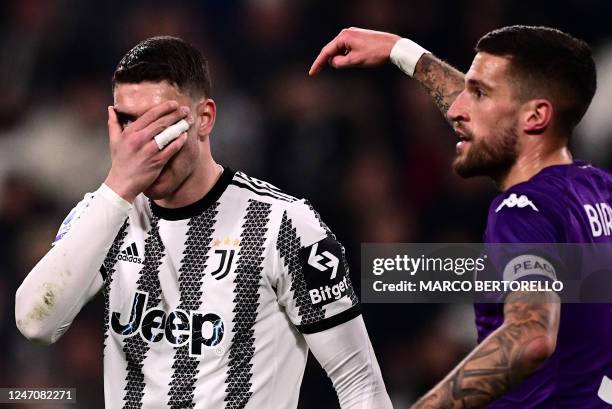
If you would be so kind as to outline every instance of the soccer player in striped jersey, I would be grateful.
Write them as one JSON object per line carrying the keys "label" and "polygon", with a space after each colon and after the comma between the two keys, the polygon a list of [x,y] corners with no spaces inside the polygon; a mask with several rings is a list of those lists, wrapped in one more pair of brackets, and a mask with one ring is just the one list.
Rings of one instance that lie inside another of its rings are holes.
{"label": "soccer player in striped jersey", "polygon": [[[568,147],[571,134],[589,106],[596,89],[596,74],[590,48],[586,43],[558,30],[544,27],[511,26],[492,31],[479,40],[471,67],[465,75],[437,58],[417,44],[392,34],[354,28],[344,30],[323,49],[309,71],[316,75],[328,61],[333,67],[374,66],[390,60],[420,82],[452,125],[459,138],[453,168],[462,177],[484,175],[493,179],[502,192],[491,204],[484,240],[493,249],[493,243],[588,243],[606,251],[612,241],[612,176],[610,172],[573,159]],[[603,409],[612,404],[612,304],[561,304],[557,293],[516,291],[490,304],[477,304],[475,309],[479,345],[443,380],[415,404],[413,408],[577,409]],[[538,255],[529,252],[528,246],[504,246],[513,251],[497,255],[487,273],[498,280],[555,280],[559,271],[587,278],[588,269],[572,268],[567,256],[556,246],[538,246]]]}
{"label": "soccer player in striped jersey", "polygon": [[[307,201],[295,198],[267,183],[215,163],[208,143],[215,121],[216,107],[211,95],[207,61],[197,49],[180,39],[156,36],[137,45],[122,58],[113,77],[114,105],[107,108],[112,167],[100,189],[86,196],[65,219],[50,250],[28,275],[16,293],[16,325],[28,339],[48,343],[58,341],[85,303],[101,291],[105,300],[104,335],[105,407],[111,408],[295,408],[309,348],[331,378],[342,408],[392,408],[390,403],[349,276],[343,248]],[[183,118],[190,124],[189,129],[161,150],[153,137]]]}

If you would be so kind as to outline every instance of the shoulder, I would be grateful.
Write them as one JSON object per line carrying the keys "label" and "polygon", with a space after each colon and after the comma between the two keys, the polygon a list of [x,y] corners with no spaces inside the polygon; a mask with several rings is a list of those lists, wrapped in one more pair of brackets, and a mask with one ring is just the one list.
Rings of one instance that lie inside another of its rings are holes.
{"label": "shoulder", "polygon": [[531,214],[538,213],[542,210],[548,209],[550,205],[548,198],[541,194],[541,192],[531,190],[531,189],[520,188],[518,189],[512,189],[497,196],[490,205],[490,217],[505,217],[509,215],[523,215],[526,217]]}
{"label": "shoulder", "polygon": [[237,171],[230,182],[229,187],[235,189],[237,193],[238,193],[246,198],[267,202],[284,206],[299,200],[299,199],[285,192],[279,188],[268,182],[249,176],[243,172]]}
{"label": "shoulder", "polygon": [[328,235],[329,230],[320,217],[318,213],[307,199],[293,196],[270,183],[247,175],[243,172],[237,171],[234,175],[228,187],[234,195],[238,195],[239,200],[249,201],[253,200],[270,204],[272,217],[277,225],[279,234],[297,235],[303,244],[314,243]]}
{"label": "shoulder", "polygon": [[553,172],[542,172],[525,182],[517,184],[499,195],[494,199],[491,205],[489,215],[493,217],[499,217],[503,218],[512,215],[520,217],[529,217],[535,215],[543,215],[550,216],[556,213],[565,206],[565,199],[571,191],[571,185],[568,181],[565,173]]}
{"label": "shoulder", "polygon": [[529,214],[529,212],[521,212],[520,209],[529,209],[539,213],[550,214],[562,214],[565,208],[569,206],[579,198],[582,192],[596,190],[608,190],[612,183],[612,175],[608,171],[593,166],[584,161],[577,161],[567,165],[555,165],[545,168],[529,180],[518,184],[498,196],[492,203],[492,214]]}
{"label": "shoulder", "polygon": [[558,227],[562,222],[563,196],[558,186],[553,183],[537,183],[530,181],[515,186],[495,198],[489,209],[486,234],[488,241],[507,242],[545,242],[556,241],[560,234]]}

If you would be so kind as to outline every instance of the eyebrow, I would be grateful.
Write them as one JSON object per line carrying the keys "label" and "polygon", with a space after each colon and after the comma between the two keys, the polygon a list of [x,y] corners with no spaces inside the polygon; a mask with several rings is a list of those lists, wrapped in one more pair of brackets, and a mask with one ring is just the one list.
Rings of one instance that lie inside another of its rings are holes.
{"label": "eyebrow", "polygon": [[487,90],[491,90],[493,87],[480,80],[474,79],[469,79],[465,82],[467,82],[467,85],[474,87],[479,87],[483,88]]}

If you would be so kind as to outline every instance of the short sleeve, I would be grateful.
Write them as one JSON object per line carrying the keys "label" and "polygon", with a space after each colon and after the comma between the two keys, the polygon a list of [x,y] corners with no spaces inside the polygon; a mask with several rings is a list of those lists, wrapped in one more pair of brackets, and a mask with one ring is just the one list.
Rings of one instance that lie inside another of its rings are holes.
{"label": "short sleeve", "polygon": [[318,214],[307,201],[301,200],[290,204],[283,213],[276,244],[276,252],[280,269],[277,279],[276,288],[279,302],[284,308],[292,323],[303,333],[313,333],[328,329],[354,318],[360,314],[358,300],[351,282],[344,248],[337,240],[335,236],[321,220]]}

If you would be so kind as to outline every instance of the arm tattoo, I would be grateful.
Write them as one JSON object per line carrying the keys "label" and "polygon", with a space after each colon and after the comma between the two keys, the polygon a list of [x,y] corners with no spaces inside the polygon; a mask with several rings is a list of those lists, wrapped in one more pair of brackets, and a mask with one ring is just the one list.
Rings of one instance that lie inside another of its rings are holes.
{"label": "arm tattoo", "polygon": [[[539,367],[554,348],[559,322],[559,298],[554,292],[542,293],[516,292],[507,296],[504,309],[505,315],[505,323],[487,338],[437,386],[414,405],[412,409],[476,409],[484,407],[522,381]],[[552,345],[545,353],[536,345]]]}
{"label": "arm tattoo", "polygon": [[425,53],[419,60],[415,68],[413,78],[419,81],[428,93],[433,99],[439,109],[445,117],[450,106],[464,88],[464,74],[431,54]]}

